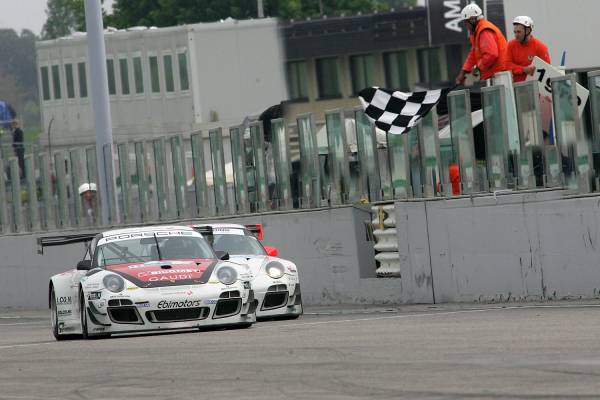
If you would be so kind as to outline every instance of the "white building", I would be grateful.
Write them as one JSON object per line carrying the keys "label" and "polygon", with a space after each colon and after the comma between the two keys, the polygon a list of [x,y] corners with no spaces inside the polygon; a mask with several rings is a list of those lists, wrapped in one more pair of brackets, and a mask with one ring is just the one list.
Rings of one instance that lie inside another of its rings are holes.
{"label": "white building", "polygon": [[[228,126],[240,124],[246,115],[254,115],[287,98],[285,80],[283,49],[279,38],[277,19],[268,19],[238,21],[229,19],[221,22],[196,24],[165,28],[135,28],[105,32],[109,91],[113,126],[114,140],[133,140],[177,133],[186,133],[215,126]],[[94,144],[93,113],[89,90],[92,77],[89,73],[86,33],[79,33],[72,36],[49,41],[41,41],[36,44],[43,129],[42,141],[47,141],[49,135],[52,146]]]}

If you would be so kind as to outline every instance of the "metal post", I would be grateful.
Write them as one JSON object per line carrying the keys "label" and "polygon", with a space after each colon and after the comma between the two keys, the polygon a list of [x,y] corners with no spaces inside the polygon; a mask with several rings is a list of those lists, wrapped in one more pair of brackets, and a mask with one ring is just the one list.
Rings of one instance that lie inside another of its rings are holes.
{"label": "metal post", "polygon": [[[109,225],[110,216],[117,214],[111,208],[112,204],[109,199],[109,194],[115,192],[115,188],[109,188],[109,184],[115,185],[114,176],[107,180],[104,154],[103,153],[104,145],[113,143],[108,87],[105,45],[104,41],[101,4],[100,0],[84,0],[90,71],[92,77],[90,91],[94,113],[94,122],[96,133],[96,152],[99,180],[98,184],[102,209],[102,225]],[[114,173],[114,169],[110,168],[110,172]]]}

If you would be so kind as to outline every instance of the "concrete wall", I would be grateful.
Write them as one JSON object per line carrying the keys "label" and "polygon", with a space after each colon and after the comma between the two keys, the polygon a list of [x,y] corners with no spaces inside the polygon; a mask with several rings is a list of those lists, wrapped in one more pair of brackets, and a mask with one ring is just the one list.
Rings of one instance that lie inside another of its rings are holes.
{"label": "concrete wall", "polygon": [[[436,302],[463,301],[496,301],[556,298],[589,298],[600,296],[600,197],[596,196],[565,198],[562,191],[549,191],[463,199],[423,202],[415,206],[426,209],[427,219],[419,222],[427,225],[434,293]],[[409,255],[414,256],[415,251],[409,251]]]}

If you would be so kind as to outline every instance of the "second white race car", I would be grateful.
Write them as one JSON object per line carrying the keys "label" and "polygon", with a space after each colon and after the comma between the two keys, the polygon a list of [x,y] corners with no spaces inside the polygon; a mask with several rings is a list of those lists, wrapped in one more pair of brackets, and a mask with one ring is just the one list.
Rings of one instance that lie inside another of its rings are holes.
{"label": "second white race car", "polygon": [[277,257],[278,250],[273,247],[263,246],[259,239],[262,239],[262,225],[247,225],[216,223],[214,224],[191,225],[204,235],[216,251],[228,252],[230,261],[248,265],[253,275],[251,282],[255,297],[258,302],[256,313],[258,319],[268,319],[272,318],[291,319],[298,318],[303,312],[300,284],[297,266],[291,261]]}

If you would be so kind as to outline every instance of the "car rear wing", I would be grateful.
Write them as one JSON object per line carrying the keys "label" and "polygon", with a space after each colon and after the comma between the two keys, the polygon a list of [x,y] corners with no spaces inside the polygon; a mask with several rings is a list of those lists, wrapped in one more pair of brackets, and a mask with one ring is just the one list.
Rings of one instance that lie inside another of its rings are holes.
{"label": "car rear wing", "polygon": [[92,241],[99,233],[85,233],[87,234],[63,235],[51,236],[39,237],[37,240],[38,250],[38,254],[43,254],[44,247],[59,246],[76,243],[83,243]]}
{"label": "car rear wing", "polygon": [[213,229],[212,226],[206,225],[191,225],[192,228],[196,231],[200,233],[211,245],[212,246],[214,239]]}
{"label": "car rear wing", "polygon": [[245,225],[245,228],[249,230],[251,233],[255,235],[258,240],[262,241],[263,239],[263,225],[261,224],[248,224],[250,225]]}

